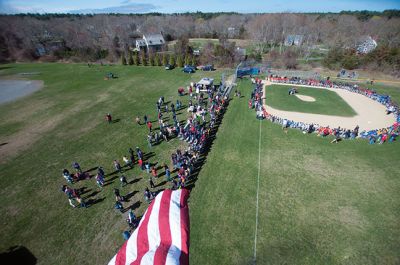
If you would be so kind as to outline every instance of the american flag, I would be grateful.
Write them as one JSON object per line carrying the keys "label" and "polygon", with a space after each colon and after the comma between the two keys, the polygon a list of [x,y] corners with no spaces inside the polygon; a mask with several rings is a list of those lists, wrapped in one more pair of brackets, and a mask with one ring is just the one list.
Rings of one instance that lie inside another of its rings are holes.
{"label": "american flag", "polygon": [[153,265],[166,264],[170,265],[189,264],[189,236],[190,232],[189,227],[189,213],[187,201],[189,196],[189,191],[184,188],[179,190],[165,190],[158,194],[149,206],[135,231],[109,263],[107,265]]}

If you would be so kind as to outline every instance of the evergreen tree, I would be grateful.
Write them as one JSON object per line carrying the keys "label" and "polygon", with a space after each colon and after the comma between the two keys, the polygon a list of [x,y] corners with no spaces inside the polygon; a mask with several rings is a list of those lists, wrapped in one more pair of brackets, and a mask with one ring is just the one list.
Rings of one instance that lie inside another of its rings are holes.
{"label": "evergreen tree", "polygon": [[156,66],[160,66],[161,62],[160,63],[160,58],[158,53],[156,53],[154,59],[154,65]]}
{"label": "evergreen tree", "polygon": [[175,65],[175,58],[174,54],[171,54],[169,57],[169,64],[173,66]]}
{"label": "evergreen tree", "polygon": [[168,63],[168,59],[167,54],[164,53],[162,57],[162,65],[164,66]]}
{"label": "evergreen tree", "polygon": [[127,62],[124,53],[121,57],[121,61],[122,65],[127,65]]}
{"label": "evergreen tree", "polygon": [[133,65],[134,64],[133,55],[132,57],[132,52],[129,52],[129,56],[128,63],[129,65]]}
{"label": "evergreen tree", "polygon": [[177,66],[179,67],[183,67],[184,62],[181,55],[178,55],[177,58],[176,62],[177,60]]}
{"label": "evergreen tree", "polygon": [[197,61],[195,56],[192,56],[191,65],[193,66],[197,66]]}
{"label": "evergreen tree", "polygon": [[187,53],[184,60],[184,64],[187,65],[189,65],[191,63],[191,59],[189,55]]}
{"label": "evergreen tree", "polygon": [[133,57],[134,63],[136,66],[140,65],[140,61],[138,52],[134,52],[134,56]]}
{"label": "evergreen tree", "polygon": [[150,66],[154,66],[154,58],[152,54],[153,53],[148,53],[148,65]]}
{"label": "evergreen tree", "polygon": [[146,56],[145,52],[143,51],[141,54],[141,60],[140,60],[142,65],[145,66],[147,65]]}

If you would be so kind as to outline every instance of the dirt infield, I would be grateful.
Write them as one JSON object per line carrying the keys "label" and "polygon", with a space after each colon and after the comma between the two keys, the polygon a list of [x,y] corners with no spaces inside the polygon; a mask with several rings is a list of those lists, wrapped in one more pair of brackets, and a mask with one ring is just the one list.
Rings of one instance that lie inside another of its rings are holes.
{"label": "dirt infield", "polygon": [[310,102],[314,102],[316,101],[314,97],[303,95],[295,94],[296,97],[303,101]]}
{"label": "dirt infield", "polygon": [[43,87],[43,81],[33,80],[0,80],[0,104],[12,101],[24,96],[26,96],[38,90]]}
{"label": "dirt infield", "polygon": [[[346,117],[326,115],[284,111],[273,108],[267,104],[264,98],[264,105],[268,113],[283,118],[299,122],[318,124],[322,126],[328,126],[332,128],[339,127],[348,129],[352,129],[358,125],[359,125],[361,131],[366,130],[370,130],[389,127],[396,121],[394,114],[386,115],[386,108],[381,104],[363,95],[355,93],[342,89],[336,89],[321,87],[287,84],[279,84],[273,83],[274,85],[293,86],[299,86],[324,89],[332,91],[336,93],[348,104],[353,108],[357,115],[350,117]],[[264,81],[264,96],[266,91],[266,86],[273,84],[268,81]]]}

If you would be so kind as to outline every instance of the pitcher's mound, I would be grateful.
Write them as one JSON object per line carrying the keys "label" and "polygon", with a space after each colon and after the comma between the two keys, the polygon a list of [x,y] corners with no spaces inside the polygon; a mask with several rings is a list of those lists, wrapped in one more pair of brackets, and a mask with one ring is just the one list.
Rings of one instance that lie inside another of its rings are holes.
{"label": "pitcher's mound", "polygon": [[310,102],[315,102],[316,100],[316,99],[310,96],[301,95],[295,94],[296,97],[303,101]]}

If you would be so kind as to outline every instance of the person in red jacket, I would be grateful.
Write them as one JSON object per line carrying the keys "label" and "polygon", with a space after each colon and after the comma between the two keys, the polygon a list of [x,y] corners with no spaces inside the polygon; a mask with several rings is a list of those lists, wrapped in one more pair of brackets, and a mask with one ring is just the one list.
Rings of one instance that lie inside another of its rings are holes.
{"label": "person in red jacket", "polygon": [[152,124],[149,120],[147,123],[147,126],[149,130],[149,132],[152,132]]}
{"label": "person in red jacket", "polygon": [[112,117],[110,113],[107,113],[105,119],[106,117],[107,122],[110,124],[112,121]]}

